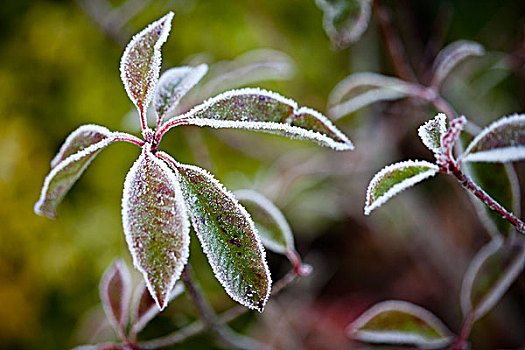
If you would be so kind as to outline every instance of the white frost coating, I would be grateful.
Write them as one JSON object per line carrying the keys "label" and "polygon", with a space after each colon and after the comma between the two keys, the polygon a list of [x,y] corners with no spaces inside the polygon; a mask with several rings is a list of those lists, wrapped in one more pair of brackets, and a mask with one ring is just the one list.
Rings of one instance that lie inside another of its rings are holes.
{"label": "white frost coating", "polygon": [[435,154],[440,154],[440,144],[438,145],[435,144],[432,137],[432,133],[437,129],[439,132],[439,138],[438,142],[441,142],[441,135],[445,134],[447,130],[446,122],[447,118],[445,114],[439,112],[433,119],[429,120],[418,128],[418,134],[422,141],[425,146]]}
{"label": "white frost coating", "polygon": [[79,127],[71,133],[68,136],[62,145],[59,151],[56,155],[51,162],[51,166],[52,168],[56,166],[67,150],[74,139],[80,134],[87,132],[94,132],[99,133],[105,135],[109,137],[112,133],[110,130],[105,127],[99,125],[91,124],[87,124]]}
{"label": "white frost coating", "polygon": [[[35,204],[34,208],[34,212],[39,215],[46,215],[46,213],[41,210],[41,206],[44,204],[46,196],[50,183],[56,175],[66,167],[72,163],[77,161],[104,148],[114,141],[115,139],[111,136],[107,138],[86,148],[70,156],[60,163],[54,167],[46,177],[41,192],[40,198]],[[83,173],[83,172],[90,163],[92,159],[87,161],[83,168],[80,170],[79,174]]]}
{"label": "white frost coating", "polygon": [[140,32],[132,37],[125,49],[121,59],[120,66],[121,80],[123,81],[126,92],[131,101],[137,106],[137,103],[131,92],[130,83],[126,77],[126,65],[130,63],[128,61],[130,52],[142,38],[144,34],[145,34],[164,21],[166,21],[165,25],[162,28],[162,32],[154,45],[154,51],[148,76],[150,80],[148,85],[147,90],[143,104],[143,110],[138,112],[141,114],[145,114],[148,106],[154,93],[160,71],[161,59],[161,47],[167,39],[169,34],[174,13],[170,11],[170,12],[158,20],[150,24]]}
{"label": "white frost coating", "polygon": [[[271,285],[272,283],[271,276],[266,259],[266,253],[258,234],[254,223],[246,209],[238,202],[234,195],[221,184],[214,176],[204,169],[192,165],[182,164],[174,160],[171,156],[164,152],[159,151],[160,156],[175,165],[172,166],[190,169],[195,172],[202,174],[205,177],[217,188],[221,191],[223,195],[229,199],[239,210],[246,220],[249,226],[251,231],[255,233],[254,238],[260,254],[261,255],[261,259],[268,281],[267,293],[263,301],[263,308],[266,303],[271,293]],[[237,295],[230,287],[219,269],[218,265],[214,264],[215,260],[211,255],[211,253],[207,244],[203,239],[200,234],[197,234],[198,238],[211,266],[215,276],[230,297],[235,301],[249,308],[262,312],[262,309],[258,309],[257,306],[250,303],[243,299],[242,295]],[[179,181],[183,181],[177,169],[174,169],[174,173],[179,179]],[[191,220],[196,232],[198,232],[198,230]]]}
{"label": "white frost coating", "polygon": [[280,253],[284,253],[288,250],[294,248],[294,241],[292,232],[290,226],[281,211],[267,198],[258,192],[251,190],[238,190],[233,194],[241,201],[249,201],[255,203],[266,211],[278,225],[282,233],[287,247],[283,247],[270,240],[266,240],[260,235],[259,235],[266,247],[275,252]]}
{"label": "white frost coating", "polygon": [[[525,262],[525,246],[521,245],[519,253],[512,262],[501,274],[488,293],[480,300],[479,304],[474,307],[474,321],[484,316],[503,296],[510,286],[523,270]],[[490,242],[481,249],[476,255],[468,269],[465,275],[461,290],[461,305],[464,315],[467,315],[472,309],[471,294],[473,285],[478,273],[487,259],[496,253],[499,249],[503,248],[503,239],[498,239]]]}
{"label": "white frost coating", "polygon": [[394,91],[407,96],[411,90],[411,86],[406,82],[397,78],[369,72],[361,72],[352,74],[340,81],[331,92],[328,98],[328,105],[331,106],[339,103],[354,89],[368,86],[380,88],[385,88],[385,90]]}
{"label": "white frost coating", "polygon": [[[346,330],[348,336],[355,339],[367,342],[382,343],[405,344],[413,344],[423,348],[439,348],[447,345],[452,339],[452,333],[437,317],[427,310],[414,304],[405,301],[391,300],[378,303],[366,311],[348,326]],[[366,327],[367,323],[382,313],[391,311],[396,311],[408,314],[423,321],[443,338],[430,340],[421,335],[412,332],[372,330],[360,329]]]}
{"label": "white frost coating", "polygon": [[481,131],[468,146],[465,152],[460,156],[458,160],[467,161],[503,162],[520,160],[525,158],[525,145],[520,145],[511,147],[507,147],[473,153],[471,153],[472,149],[483,139],[490,133],[496,129],[502,127],[509,126],[511,127],[513,123],[525,123],[525,114],[515,114],[510,116],[500,118]]}
{"label": "white frost coating", "polygon": [[406,96],[406,94],[398,91],[382,88],[377,88],[365,92],[347,100],[339,104],[332,106],[328,111],[328,113],[335,121],[353,112],[376,102],[397,100]]}
{"label": "white frost coating", "polygon": [[[239,128],[251,130],[271,130],[288,132],[305,139],[312,139],[326,144],[332,148],[339,151],[346,150],[352,150],[354,147],[351,141],[331,123],[331,121],[319,112],[307,107],[298,107],[297,103],[274,92],[256,88],[245,88],[243,89],[231,90],[207,100],[203,103],[195,107],[184,115],[175,117],[183,119],[188,118],[188,124],[199,126],[208,126],[216,128]],[[293,114],[297,115],[302,113],[306,113],[310,114],[322,122],[332,132],[344,142],[338,142],[329,137],[318,132],[295,126],[291,126],[286,124],[273,122],[257,122],[235,121],[221,120],[192,117],[198,112],[204,110],[217,103],[223,100],[242,95],[260,95],[274,99],[281,103],[286,104],[293,108]]]}
{"label": "white frost coating", "polygon": [[[162,114],[157,116],[161,122],[164,116],[169,114],[174,110],[175,110],[180,100],[191,88],[197,84],[208,71],[208,67],[206,64],[202,64],[195,67],[185,66],[172,68],[164,72],[161,76],[157,84],[156,90],[153,101],[154,109],[157,111],[165,104]],[[167,99],[169,102],[165,103]]]}
{"label": "white frost coating", "polygon": [[[146,312],[141,315],[138,315],[139,310],[138,310],[141,297],[143,293],[150,293],[145,289],[147,288],[143,283],[137,290],[134,296],[133,304],[134,308],[132,317],[136,318],[132,321],[131,330],[130,334],[137,334],[161,311],[156,304],[152,304],[150,308]],[[180,283],[176,283],[170,293],[169,302],[173,300],[183,293],[185,289],[183,284],[179,282]]]}
{"label": "white frost coating", "polygon": [[[434,176],[439,171],[439,167],[432,163],[425,161],[414,161],[410,160],[389,165],[380,170],[371,180],[367,189],[366,198],[366,202],[364,210],[365,215],[369,215],[371,211],[379,207],[395,195],[402,191],[427,178]],[[377,184],[385,175],[394,170],[410,167],[421,167],[421,166],[430,168],[430,170],[425,171],[403,181],[394,185],[380,197],[373,202],[372,201],[372,192],[375,188]]]}
{"label": "white frost coating", "polygon": [[432,69],[434,74],[431,85],[434,86],[439,86],[457,64],[470,56],[481,56],[485,54],[484,46],[476,42],[464,40],[460,40],[450,44],[442,50],[440,51],[435,60]]}
{"label": "white frost coating", "polygon": [[[131,277],[128,269],[123,261],[117,258],[104,273],[99,287],[99,291],[104,311],[110,323],[119,334],[125,334],[125,330],[128,319],[128,310],[131,293]],[[117,320],[111,306],[108,293],[111,291],[107,290],[112,279],[117,273],[120,274],[122,285],[122,291],[120,295],[120,307],[121,319]]]}
{"label": "white frost coating", "polygon": [[146,144],[141,154],[131,167],[125,178],[122,201],[122,217],[123,227],[127,244],[133,259],[134,266],[143,276],[147,287],[151,295],[161,310],[165,308],[169,302],[169,298],[165,298],[164,303],[161,305],[155,293],[154,287],[148,277],[146,270],[140,266],[139,258],[136,250],[133,249],[133,245],[132,236],[128,233],[131,231],[129,214],[130,210],[128,204],[133,193],[131,186],[134,177],[138,172],[147,155],[162,171],[168,178],[175,191],[175,203],[180,216],[180,220],[183,226],[182,229],[183,248],[181,252],[181,260],[176,269],[171,277],[169,285],[167,289],[171,291],[176,282],[179,278],[186,263],[189,255],[189,220],[181,188],[179,183],[173,172],[166,164],[151,153],[149,144]]}

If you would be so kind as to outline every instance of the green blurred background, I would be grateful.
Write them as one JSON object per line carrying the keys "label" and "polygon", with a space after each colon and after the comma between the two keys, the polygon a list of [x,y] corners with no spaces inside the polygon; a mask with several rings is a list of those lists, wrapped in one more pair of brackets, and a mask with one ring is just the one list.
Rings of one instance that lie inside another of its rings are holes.
{"label": "green blurred background", "polygon": [[[136,134],[127,116],[133,108],[121,84],[118,68],[123,46],[133,34],[171,9],[176,13],[170,37],[163,48],[163,69],[188,62],[230,60],[252,49],[267,48],[283,51],[296,63],[295,74],[288,80],[249,84],[271,89],[324,113],[328,95],[337,82],[356,70],[394,74],[374,18],[362,39],[350,48],[334,52],[322,26],[323,13],[312,0],[221,1],[199,0],[152,0],[112,38],[76,1],[3,0],[0,5],[0,329],[0,349],[62,349],[107,337],[112,333],[95,334],[101,313],[98,303],[98,280],[115,256],[130,261],[121,227],[120,204],[123,179],[140,150],[127,144],[115,144],[100,154],[59,207],[56,221],[37,216],[32,212],[50,161],[69,132],[88,122]],[[369,217],[361,215],[367,182],[379,168],[394,161],[410,158],[431,159],[416,138],[416,127],[436,112],[423,105],[405,100],[372,106],[336,122],[356,144],[356,152],[339,153],[310,144],[242,131],[201,130],[193,127],[169,132],[161,147],[181,161],[198,164],[212,171],[229,189],[254,188],[276,201],[294,228],[298,249],[317,272],[270,304],[265,314],[250,316],[236,328],[278,348],[347,349],[357,345],[344,338],[344,326],[375,301],[396,297],[428,307],[457,332],[461,322],[458,294],[462,275],[471,257],[489,239],[466,196],[453,181],[440,177],[405,194]],[[483,126],[502,115],[525,110],[525,54],[524,27],[525,3],[521,1],[402,1],[385,2],[394,19],[394,26],[406,44],[408,58],[422,77],[441,46],[458,39],[477,40],[490,54],[460,67],[445,86],[444,94],[459,111]],[[473,328],[472,342],[475,349],[515,348],[525,343],[525,282],[522,275],[498,307]],[[213,278],[193,235],[191,255],[197,275],[219,311],[233,305]],[[153,337],[174,329],[195,317],[184,296],[147,330]],[[290,268],[283,258],[269,254],[274,280]],[[205,338],[187,346],[213,347],[213,342]],[[273,321],[285,316],[287,321],[278,331]]]}

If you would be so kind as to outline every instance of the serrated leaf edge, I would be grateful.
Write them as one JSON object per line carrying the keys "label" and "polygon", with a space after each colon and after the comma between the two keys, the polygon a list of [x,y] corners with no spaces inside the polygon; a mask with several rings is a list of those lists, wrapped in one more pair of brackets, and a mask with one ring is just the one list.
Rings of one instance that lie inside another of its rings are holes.
{"label": "serrated leaf edge", "polygon": [[[270,200],[260,193],[252,190],[242,189],[244,190],[238,190],[234,192],[235,197],[240,201],[250,201],[257,204],[267,212],[275,221],[282,232],[286,243],[286,247],[283,247],[270,241],[263,242],[263,245],[274,252],[284,254],[290,249],[294,249],[294,243],[292,231],[288,222],[280,210]],[[260,234],[261,241],[263,241],[262,237]]]}
{"label": "serrated leaf edge", "polygon": [[[212,263],[212,259],[209,259],[210,255],[207,244],[202,239],[200,235],[197,235],[201,244],[201,246],[209,261],[215,276],[229,296],[235,301],[249,308],[262,312],[270,296],[272,281],[270,271],[267,264],[266,253],[261,241],[254,223],[246,209],[240,204],[232,193],[228,190],[210,173],[206,170],[197,166],[179,163],[170,156],[164,152],[159,151],[162,157],[166,157],[171,162],[173,162],[173,172],[180,182],[183,180],[176,167],[180,166],[201,173],[210,180],[210,182],[222,191],[226,197],[234,203],[239,209],[242,214],[246,219],[251,229],[255,234],[254,237],[258,248],[260,252],[264,269],[268,279],[268,284],[267,293],[263,301],[261,310],[255,305],[246,303],[242,298],[236,296],[230,289],[227,283],[223,280],[221,275],[218,273],[216,265]],[[197,232],[194,221],[193,216],[191,216],[191,222]],[[186,207],[189,213],[190,211],[189,206]]]}
{"label": "serrated leaf edge", "polygon": [[[437,348],[445,346],[453,339],[451,331],[444,325],[442,321],[429,311],[417,305],[405,301],[395,300],[388,300],[376,304],[366,311],[349,325],[346,329],[347,335],[354,339],[366,342],[400,344],[415,344],[422,348]],[[441,335],[443,335],[443,339],[429,340],[422,336],[399,331],[363,331],[358,329],[365,325],[373,318],[382,313],[389,311],[397,311],[405,313],[420,319],[427,323],[430,327]]]}
{"label": "serrated leaf edge", "polygon": [[175,191],[176,195],[175,200],[180,209],[181,219],[185,233],[182,235],[184,242],[184,248],[181,253],[181,263],[179,269],[175,271],[171,277],[168,289],[171,291],[176,282],[179,278],[188,259],[189,255],[189,221],[186,204],[182,195],[182,191],[179,183],[172,170],[161,160],[149,150],[149,144],[146,144],[141,154],[134,163],[128,172],[125,180],[122,201],[122,219],[125,236],[128,247],[132,257],[134,266],[143,276],[147,287],[151,295],[161,310],[165,308],[169,301],[169,297],[165,298],[164,303],[161,305],[155,294],[153,286],[147,276],[147,272],[140,265],[136,251],[132,249],[133,245],[132,239],[128,233],[130,229],[128,226],[130,221],[127,214],[129,210],[127,203],[131,192],[129,188],[129,184],[132,174],[136,173],[138,168],[145,157],[147,151],[151,158],[165,173],[175,187]]}
{"label": "serrated leaf edge", "polygon": [[[104,148],[114,141],[116,140],[111,134],[109,137],[96,143],[89,146],[76,153],[71,155],[51,169],[50,173],[46,177],[41,192],[39,199],[34,206],[34,212],[39,215],[46,216],[51,218],[55,217],[54,213],[43,212],[41,208],[45,201],[46,193],[48,190],[50,183],[57,174],[67,166],[72,163],[79,160],[84,157],[88,155]],[[89,159],[79,172],[76,181],[84,171],[91,162],[93,158]]]}
{"label": "serrated leaf edge", "polygon": [[[368,186],[366,194],[366,200],[364,210],[365,215],[369,215],[374,210],[382,205],[395,195],[427,178],[434,176],[439,171],[439,167],[432,163],[425,161],[415,161],[409,160],[392,164],[385,167],[375,174]],[[393,170],[404,168],[412,166],[417,167],[423,166],[431,168],[429,170],[425,171],[403,181],[394,185],[380,197],[372,202],[371,199],[373,190],[377,184],[385,175]]]}
{"label": "serrated leaf edge", "polygon": [[[294,133],[300,136],[305,137],[325,143],[335,150],[341,151],[346,150],[352,150],[354,147],[351,141],[340,131],[336,128],[328,118],[319,112],[308,107],[298,107],[296,102],[277,93],[258,88],[244,88],[238,89],[230,90],[207,100],[183,115],[175,117],[178,119],[187,119],[187,124],[199,126],[208,126],[216,128],[240,128],[252,130],[277,130]],[[193,117],[194,114],[211,106],[216,103],[229,98],[243,95],[259,95],[268,97],[276,100],[281,103],[289,105],[293,110],[293,115],[299,115],[303,113],[310,114],[319,120],[342,141],[338,142],[329,137],[318,132],[282,123],[270,122],[255,122],[237,121],[213,120],[205,118],[199,118]]]}
{"label": "serrated leaf edge", "polygon": [[[525,158],[525,146],[513,147],[508,147],[492,150],[473,153],[470,153],[472,149],[476,146],[478,142],[495,129],[506,124],[509,124],[515,121],[525,121],[525,114],[514,114],[512,115],[503,117],[493,122],[482,130],[471,142],[463,154],[458,159],[458,161],[479,161],[506,162],[519,160]],[[522,155],[518,157],[513,157],[512,154],[516,154],[518,150]]]}

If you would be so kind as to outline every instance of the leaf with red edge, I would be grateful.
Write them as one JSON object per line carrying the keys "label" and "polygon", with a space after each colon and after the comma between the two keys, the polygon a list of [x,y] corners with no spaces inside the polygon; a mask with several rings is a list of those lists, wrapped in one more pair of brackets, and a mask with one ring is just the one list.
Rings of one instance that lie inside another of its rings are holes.
{"label": "leaf with red edge", "polygon": [[128,96],[137,108],[141,117],[145,117],[147,108],[153,96],[159,75],[161,60],[161,47],[167,39],[171,27],[171,23],[174,13],[170,12],[160,19],[154,22],[133,37],[127,46],[121,58],[120,68],[121,78]]}
{"label": "leaf with red edge", "polygon": [[105,272],[101,280],[99,291],[105,313],[110,323],[121,337],[125,334],[128,318],[128,310],[131,294],[131,279],[129,271],[123,260],[117,259],[111,264]]}
{"label": "leaf with red edge", "polygon": [[216,277],[229,295],[236,301],[245,306],[262,312],[271,290],[271,282],[270,275],[265,258],[265,252],[259,239],[254,224],[246,210],[238,202],[233,195],[224,188],[214,177],[204,170],[195,166],[180,164],[163,152],[159,152],[159,156],[169,162],[181,184],[184,196],[194,229]]}
{"label": "leaf with red edge", "polygon": [[[105,128],[100,127],[93,133],[87,130],[94,130],[87,126],[85,128],[81,127],[68,138],[55,158],[52,163],[53,167],[50,173],[45,178],[40,197],[34,207],[34,213],[52,218],[56,218],[56,207],[74,184],[82,174],[89,164],[99,152],[117,139],[114,134],[105,135]],[[82,139],[82,135],[87,135],[88,139]],[[71,153],[76,151],[76,153],[69,155]],[[97,142],[100,137],[101,140]]]}
{"label": "leaf with red edge", "polygon": [[165,163],[152,154],[147,143],[145,148],[126,176],[122,201],[122,212],[124,232],[136,268],[143,274],[145,281],[152,296],[160,309],[165,309],[169,300],[169,295],[175,283],[180,276],[189,254],[189,223],[179,183],[171,171]]}

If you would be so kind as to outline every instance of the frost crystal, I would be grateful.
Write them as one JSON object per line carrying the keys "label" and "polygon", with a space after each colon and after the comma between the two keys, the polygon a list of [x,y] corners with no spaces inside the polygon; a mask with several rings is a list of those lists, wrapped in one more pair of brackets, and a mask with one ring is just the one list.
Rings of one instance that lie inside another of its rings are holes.
{"label": "frost crystal", "polygon": [[424,161],[405,161],[390,165],[385,167],[374,176],[370,182],[367,190],[364,210],[365,215],[369,215],[371,211],[379,207],[395,195],[402,191],[427,178],[433,176],[439,171],[439,167],[435,164]]}
{"label": "frost crystal", "polygon": [[142,118],[145,116],[147,107],[151,101],[159,75],[161,60],[161,47],[167,38],[171,27],[171,22],[174,15],[172,11],[157,21],[152,23],[146,28],[132,38],[125,50],[121,59],[120,70],[123,83],[126,91],[130,99],[136,106]]}
{"label": "frost crystal", "polygon": [[350,140],[341,132],[321,113],[306,107],[299,108],[295,102],[276,93],[254,88],[247,88],[238,90],[232,90],[219,95],[206,101],[179,118],[186,118],[188,124],[200,126],[210,126],[216,128],[240,128],[276,134],[298,139],[315,141],[321,145],[330,147],[336,150],[352,150],[353,146]]}
{"label": "frost crystal", "polygon": [[167,161],[173,169],[182,186],[183,193],[193,226],[215,275],[228,294],[236,301],[248,307],[262,312],[271,291],[271,284],[270,273],[266,262],[264,249],[259,239],[254,224],[249,215],[230,192],[225,189],[214,177],[203,169],[195,166],[180,164],[163,152],[159,152],[159,156]]}
{"label": "frost crystal", "polygon": [[122,208],[123,226],[128,246],[133,258],[134,265],[143,275],[149,290],[160,309],[165,308],[169,300],[168,296],[176,281],[180,276],[189,254],[189,223],[179,183],[167,165],[152,154],[147,143],[140,156],[130,169],[125,181],[122,202]]}
{"label": "frost crystal", "polygon": [[439,112],[434,119],[428,121],[424,124],[420,126],[418,130],[418,134],[422,141],[424,145],[436,155],[437,158],[441,150],[441,138],[446,132],[446,122],[447,118],[445,114]]}

